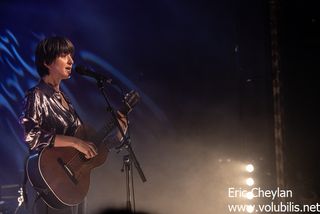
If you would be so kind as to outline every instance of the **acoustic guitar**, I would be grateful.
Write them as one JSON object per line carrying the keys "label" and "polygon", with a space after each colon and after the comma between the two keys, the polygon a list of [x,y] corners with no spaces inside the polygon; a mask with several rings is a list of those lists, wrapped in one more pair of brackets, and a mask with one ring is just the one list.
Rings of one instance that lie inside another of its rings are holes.
{"label": "acoustic guitar", "polygon": [[[75,137],[76,137],[93,142],[96,146],[98,154],[94,158],[86,159],[84,155],[77,150],[71,147],[46,147],[39,152],[32,155],[28,158],[26,168],[28,178],[35,189],[49,206],[53,208],[60,209],[80,204],[84,199],[88,192],[90,183],[90,176],[91,170],[103,164],[106,160],[109,150],[118,146],[121,145],[121,141],[116,139],[115,135],[119,135],[119,129],[117,128],[116,121],[110,119],[100,131],[89,135],[85,130],[84,126],[80,126],[77,131]],[[120,111],[122,114],[127,115],[139,100],[139,93],[132,91],[126,95],[124,101],[124,107]]]}

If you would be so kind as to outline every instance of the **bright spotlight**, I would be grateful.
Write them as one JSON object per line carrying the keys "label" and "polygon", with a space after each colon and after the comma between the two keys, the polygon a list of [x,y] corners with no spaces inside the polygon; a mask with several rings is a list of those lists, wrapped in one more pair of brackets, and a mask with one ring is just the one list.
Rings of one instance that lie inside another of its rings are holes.
{"label": "bright spotlight", "polygon": [[246,209],[248,213],[253,213],[254,211],[254,206],[252,205],[248,205],[247,204]]}
{"label": "bright spotlight", "polygon": [[246,171],[250,173],[254,171],[254,166],[252,164],[248,164],[247,166],[246,164]]}
{"label": "bright spotlight", "polygon": [[246,179],[246,183],[248,186],[252,186],[254,183],[254,182],[253,178],[248,178]]}
{"label": "bright spotlight", "polygon": [[252,193],[251,191],[246,193],[246,197],[247,199],[252,200],[254,197],[253,191]]}

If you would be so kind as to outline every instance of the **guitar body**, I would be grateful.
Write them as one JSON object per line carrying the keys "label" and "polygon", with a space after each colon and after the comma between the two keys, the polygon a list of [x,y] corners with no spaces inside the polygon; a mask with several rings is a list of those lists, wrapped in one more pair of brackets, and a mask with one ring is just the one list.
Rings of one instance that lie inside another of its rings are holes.
{"label": "guitar body", "polygon": [[99,149],[98,146],[98,155],[91,159],[87,159],[75,149],[67,147],[62,147],[44,148],[40,153],[30,156],[27,163],[27,171],[29,180],[34,187],[41,195],[45,202],[51,207],[59,209],[80,204],[84,199],[89,189],[90,181],[90,174],[92,169],[101,165],[106,161],[108,150],[102,143]]}

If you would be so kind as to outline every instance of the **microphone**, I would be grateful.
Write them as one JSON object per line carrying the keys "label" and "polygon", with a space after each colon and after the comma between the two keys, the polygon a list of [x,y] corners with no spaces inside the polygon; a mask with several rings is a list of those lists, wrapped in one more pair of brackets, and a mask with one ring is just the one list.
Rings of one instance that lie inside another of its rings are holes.
{"label": "microphone", "polygon": [[79,65],[81,66],[76,66],[75,69],[76,72],[81,75],[91,77],[97,80],[98,81],[103,81],[108,83],[111,84],[112,80],[113,79],[109,78],[102,74],[95,72],[92,70],[84,66]]}

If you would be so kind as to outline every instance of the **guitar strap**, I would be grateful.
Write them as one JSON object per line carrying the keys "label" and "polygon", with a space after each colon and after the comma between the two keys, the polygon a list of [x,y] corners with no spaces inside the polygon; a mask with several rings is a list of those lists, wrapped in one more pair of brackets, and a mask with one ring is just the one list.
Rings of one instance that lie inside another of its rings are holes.
{"label": "guitar strap", "polygon": [[22,186],[23,198],[23,202],[26,209],[28,209],[28,202],[27,187],[26,189],[28,179],[27,172],[27,161],[29,156],[26,156],[24,161],[24,165],[23,180]]}

